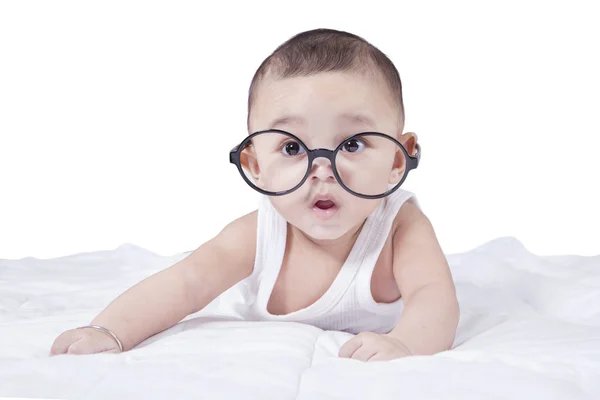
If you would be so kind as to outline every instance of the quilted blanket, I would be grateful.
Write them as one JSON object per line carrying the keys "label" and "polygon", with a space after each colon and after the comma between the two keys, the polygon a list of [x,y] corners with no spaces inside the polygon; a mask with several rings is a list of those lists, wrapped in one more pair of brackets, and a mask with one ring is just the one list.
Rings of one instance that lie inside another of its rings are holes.
{"label": "quilted blanket", "polygon": [[297,323],[252,322],[211,316],[210,310],[223,305],[228,295],[235,295],[235,286],[200,313],[190,316],[176,326],[149,339],[131,351],[115,355],[63,356],[49,357],[49,349],[55,337],[63,331],[87,323],[121,292],[148,275],[167,267],[186,255],[164,256],[127,244],[113,250],[79,254],[53,259],[0,260],[0,396],[70,399],[142,398],[281,399],[600,399],[600,256],[534,256],[515,238],[500,238],[465,253],[448,255],[460,302],[461,316],[454,349],[432,356],[418,356],[384,362],[366,363],[337,357],[337,350],[351,335],[343,332],[327,331]]}

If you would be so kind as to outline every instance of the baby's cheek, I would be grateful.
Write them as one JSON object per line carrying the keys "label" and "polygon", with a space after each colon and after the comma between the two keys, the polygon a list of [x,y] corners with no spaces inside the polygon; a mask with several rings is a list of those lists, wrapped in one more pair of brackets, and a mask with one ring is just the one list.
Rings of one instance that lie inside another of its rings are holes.
{"label": "baby's cheek", "polygon": [[296,220],[299,213],[307,207],[300,202],[300,201],[297,197],[296,192],[293,192],[286,195],[280,196],[276,196],[270,197],[271,202],[280,215],[289,222]]}
{"label": "baby's cheek", "polygon": [[[368,217],[379,205],[384,199],[363,199],[356,197],[354,197],[352,206],[358,215],[359,214],[361,219]],[[387,189],[387,185],[385,185],[386,191]]]}

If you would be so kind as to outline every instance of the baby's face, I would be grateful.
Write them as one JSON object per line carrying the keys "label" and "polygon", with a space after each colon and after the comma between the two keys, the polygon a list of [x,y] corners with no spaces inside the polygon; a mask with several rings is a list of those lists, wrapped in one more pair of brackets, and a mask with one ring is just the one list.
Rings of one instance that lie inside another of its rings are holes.
{"label": "baby's face", "polygon": [[[355,73],[327,72],[311,76],[279,79],[266,79],[260,84],[255,98],[249,123],[251,132],[269,129],[280,129],[296,135],[310,149],[324,148],[334,150],[344,139],[361,132],[381,132],[396,138],[400,137],[402,126],[397,105],[383,81],[378,78]],[[272,204],[287,221],[314,239],[321,240],[336,239],[363,223],[365,219],[378,205],[381,200],[362,199],[344,190],[335,179],[330,162],[324,158],[316,158],[307,179],[301,187],[289,194],[271,197]],[[385,189],[390,182],[389,168],[387,173],[373,173],[368,184]],[[258,179],[274,179],[286,181],[286,174],[296,174],[295,169],[291,168],[280,168],[276,177],[262,177]],[[257,154],[259,167],[262,158]],[[298,151],[293,147],[284,151]]]}

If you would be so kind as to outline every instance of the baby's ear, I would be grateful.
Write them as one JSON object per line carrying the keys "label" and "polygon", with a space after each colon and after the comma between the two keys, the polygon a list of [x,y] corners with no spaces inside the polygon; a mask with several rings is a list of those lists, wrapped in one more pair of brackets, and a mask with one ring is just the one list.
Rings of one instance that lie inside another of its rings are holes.
{"label": "baby's ear", "polygon": [[417,147],[418,139],[416,133],[412,132],[407,132],[403,134],[402,134],[400,138],[400,141],[405,148],[409,155],[413,156],[416,154],[417,150],[416,145]]}
{"label": "baby's ear", "polygon": [[252,146],[247,146],[240,154],[240,163],[244,172],[246,176],[256,181],[260,175],[260,169],[257,160],[256,155]]}

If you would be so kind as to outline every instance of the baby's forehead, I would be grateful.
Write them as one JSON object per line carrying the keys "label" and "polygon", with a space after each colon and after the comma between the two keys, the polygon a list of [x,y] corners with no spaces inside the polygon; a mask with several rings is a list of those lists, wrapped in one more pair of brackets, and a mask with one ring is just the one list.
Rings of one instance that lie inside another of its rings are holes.
{"label": "baby's forehead", "polygon": [[275,117],[267,122],[268,129],[275,129],[288,130],[301,135],[303,132],[310,131],[310,128],[319,124],[320,120],[324,120],[323,125],[333,126],[335,129],[323,130],[322,132],[349,134],[372,131],[378,131],[382,125],[377,119],[370,115],[361,111],[355,112],[350,111],[340,113],[322,114],[315,116],[309,114],[295,113],[284,114]]}
{"label": "baby's forehead", "polygon": [[373,130],[390,129],[390,125],[398,124],[398,112],[396,103],[384,81],[376,76],[365,74],[342,72],[328,72],[307,76],[280,78],[267,76],[257,89],[252,112],[252,124],[257,129],[269,129],[287,127],[301,128],[316,126],[334,125],[339,128],[354,130]]}

